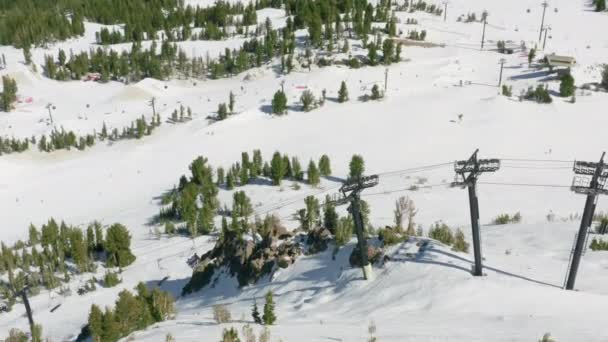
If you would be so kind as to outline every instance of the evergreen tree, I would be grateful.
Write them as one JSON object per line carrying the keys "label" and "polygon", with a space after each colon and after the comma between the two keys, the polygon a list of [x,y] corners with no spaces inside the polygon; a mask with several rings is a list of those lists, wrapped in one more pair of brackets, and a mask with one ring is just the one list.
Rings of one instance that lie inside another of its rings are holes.
{"label": "evergreen tree", "polygon": [[373,88],[372,86],[371,94],[370,98],[373,100],[378,100],[382,98],[383,96],[377,84],[374,84]]}
{"label": "evergreen tree", "polygon": [[273,185],[280,185],[282,180],[285,176],[287,172],[287,166],[284,164],[283,159],[279,152],[275,152],[271,161],[270,171]]}
{"label": "evergreen tree", "polygon": [[394,43],[392,39],[385,39],[382,45],[383,55],[383,61],[385,65],[390,65],[394,60],[394,52],[395,48]]}
{"label": "evergreen tree", "polygon": [[302,181],[304,177],[304,173],[301,166],[299,159],[297,157],[293,157],[292,160],[291,165],[294,178],[298,181]]}
{"label": "evergreen tree", "polygon": [[369,65],[374,66],[378,64],[378,57],[377,48],[376,44],[372,42],[373,43],[368,44],[368,61]]}
{"label": "evergreen tree", "polygon": [[310,90],[305,90],[302,94],[300,99],[302,103],[303,109],[303,110],[307,112],[313,109],[314,109],[315,98],[313,94]]}
{"label": "evergreen tree", "polygon": [[529,67],[530,67],[532,62],[534,59],[536,55],[536,50],[535,48],[531,48],[529,52],[528,57]]}
{"label": "evergreen tree", "polygon": [[608,90],[608,64],[604,64],[601,76],[602,78],[601,84],[604,88]]}
{"label": "evergreen tree", "polygon": [[254,297],[254,300],[252,310],[252,317],[255,323],[260,324],[262,324],[262,320],[259,312],[256,299]]}
{"label": "evergreen tree", "polygon": [[320,176],[319,171],[314,161],[312,159],[309,163],[307,174],[308,174],[308,183],[314,186],[318,185],[320,182]]}
{"label": "evergreen tree", "polygon": [[128,266],[135,260],[135,256],[131,252],[130,247],[131,237],[126,227],[120,224],[116,223],[108,228],[105,241],[104,248],[107,254],[106,264],[111,267],[115,266],[122,267]]}
{"label": "evergreen tree", "polygon": [[232,328],[223,330],[222,339],[220,342],[240,342],[240,340],[238,336],[238,333],[236,329],[232,327]]}
{"label": "evergreen tree", "polygon": [[328,156],[324,154],[320,159],[319,162],[319,171],[321,176],[327,177],[331,175],[331,169],[330,160]]}
{"label": "evergreen tree", "polygon": [[353,156],[349,165],[350,172],[349,175],[349,179],[357,179],[362,177],[365,170],[364,161],[362,156],[360,155],[353,155]]}
{"label": "evergreen tree", "polygon": [[338,221],[338,215],[335,209],[335,205],[331,203],[331,198],[327,194],[325,201],[323,211],[323,224],[324,228],[328,229],[332,234],[335,234]]}
{"label": "evergreen tree", "polygon": [[266,294],[265,299],[266,301],[263,309],[263,313],[262,320],[265,325],[273,325],[277,319],[274,312],[275,306],[273,300],[273,295],[272,291],[270,291]]}
{"label": "evergreen tree", "polygon": [[274,94],[272,101],[272,113],[279,115],[285,114],[287,111],[287,98],[284,92],[280,90]]}
{"label": "evergreen tree", "polygon": [[18,99],[16,95],[18,90],[17,84],[15,80],[7,76],[3,76],[2,79],[3,87],[3,91],[0,95],[0,109],[1,109],[9,113],[13,108],[12,104]]}
{"label": "evergreen tree", "polygon": [[560,90],[560,94],[562,97],[566,97],[571,96],[574,94],[575,90],[574,79],[570,73],[566,73],[561,77]]}
{"label": "evergreen tree", "polygon": [[344,81],[342,81],[341,84],[338,94],[338,101],[339,103],[343,103],[349,100],[348,90]]}
{"label": "evergreen tree", "polygon": [[606,9],[606,0],[595,0],[596,7],[596,11],[598,12],[607,10]]}
{"label": "evergreen tree", "polygon": [[220,103],[218,106],[218,116],[219,120],[223,120],[227,118],[228,114],[228,110],[226,104],[224,103]]}
{"label": "evergreen tree", "polygon": [[231,91],[230,90],[229,97],[229,104],[228,106],[231,114],[232,113],[233,115],[234,111],[235,101],[235,96],[233,92]]}
{"label": "evergreen tree", "polygon": [[26,65],[31,65],[32,63],[32,59],[31,48],[29,44],[23,47],[23,51],[24,59]]}
{"label": "evergreen tree", "polygon": [[33,224],[30,224],[29,231],[29,242],[30,246],[33,246],[39,243],[40,239],[40,234],[36,228]]}
{"label": "evergreen tree", "polygon": [[103,328],[104,328],[103,324],[104,316],[101,310],[96,304],[92,304],[88,318],[88,327],[93,341],[100,341],[103,334]]}

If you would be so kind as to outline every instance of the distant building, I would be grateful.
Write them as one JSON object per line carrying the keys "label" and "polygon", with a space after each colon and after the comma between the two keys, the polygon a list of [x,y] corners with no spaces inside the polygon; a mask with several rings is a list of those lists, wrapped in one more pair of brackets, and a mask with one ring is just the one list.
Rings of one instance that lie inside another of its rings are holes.
{"label": "distant building", "polygon": [[551,68],[556,67],[564,67],[569,68],[573,67],[576,63],[576,61],[574,57],[565,56],[561,56],[553,54],[545,56],[547,63]]}

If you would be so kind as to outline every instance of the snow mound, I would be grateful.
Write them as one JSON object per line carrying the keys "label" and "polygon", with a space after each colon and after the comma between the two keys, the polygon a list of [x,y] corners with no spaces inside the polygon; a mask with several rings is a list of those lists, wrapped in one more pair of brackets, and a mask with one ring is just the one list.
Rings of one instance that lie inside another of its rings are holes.
{"label": "snow mound", "polygon": [[151,79],[145,79],[135,84],[127,86],[115,95],[109,99],[109,102],[122,101],[139,101],[149,99],[153,97],[159,96],[164,89],[164,85],[159,81]]}

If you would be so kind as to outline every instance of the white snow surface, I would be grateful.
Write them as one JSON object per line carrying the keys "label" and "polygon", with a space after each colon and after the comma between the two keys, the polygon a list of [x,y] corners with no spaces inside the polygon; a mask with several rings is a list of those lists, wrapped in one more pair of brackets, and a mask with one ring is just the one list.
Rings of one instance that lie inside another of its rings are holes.
{"label": "white snow surface", "polygon": [[[385,100],[362,103],[356,98],[369,92],[373,84],[384,85],[384,67],[353,69],[334,67],[297,71],[283,77],[268,65],[221,81],[145,80],[135,84],[52,81],[24,66],[21,50],[1,46],[9,67],[0,73],[17,79],[20,98],[33,97],[32,104],[20,103],[12,113],[0,113],[0,135],[20,137],[47,134],[53,129],[47,120],[46,104],[53,103],[55,125],[84,134],[99,131],[104,122],[110,127],[121,127],[142,115],[151,116],[147,102],[153,95],[164,119],[182,103],[193,108],[194,120],[185,124],[163,124],[153,135],[139,140],[97,145],[85,151],[30,152],[0,156],[1,240],[8,242],[26,239],[29,223],[40,225],[51,217],[79,226],[97,219],[106,224],[121,222],[130,228],[137,262],[124,269],[120,286],[65,298],[52,291],[31,298],[36,320],[52,341],[73,340],[86,320],[91,303],[112,305],[119,291],[143,281],[152,286],[167,275],[163,288],[177,295],[192,273],[184,260],[195,252],[201,253],[213,247],[215,237],[155,239],[147,222],[159,211],[158,196],[174,186],[196,156],[205,155],[213,166],[227,166],[240,159],[241,152],[261,149],[266,160],[277,150],[300,158],[304,165],[326,153],[331,159],[335,178],[324,180],[318,189],[305,186],[295,191],[287,181],[281,188],[260,184],[243,186],[259,214],[276,212],[291,229],[297,227],[290,214],[303,206],[304,196],[333,194],[348,171],[348,162],[354,153],[364,156],[367,174],[381,173],[380,185],[362,193],[371,206],[371,222],[376,227],[392,224],[395,199],[408,194],[420,211],[415,220],[426,229],[438,219],[464,230],[470,242],[469,208],[466,191],[445,186],[454,179],[452,161],[467,158],[478,147],[482,158],[503,158],[502,168],[496,173],[481,176],[479,186],[485,277],[472,277],[469,272],[474,255],[454,252],[436,242],[419,254],[415,239],[387,250],[391,260],[375,269],[376,280],[366,282],[347,262],[354,240],[332,259],[331,251],[301,258],[293,265],[256,284],[239,290],[235,280],[222,275],[214,287],[177,300],[177,317],[134,334],[135,340],[162,341],[169,332],[179,341],[219,340],[223,328],[247,324],[253,297],[261,304],[263,295],[272,288],[276,296],[278,323],[271,328],[273,341],[366,341],[369,321],[376,322],[378,341],[535,341],[548,331],[559,341],[608,341],[604,314],[608,303],[608,253],[587,251],[583,258],[575,291],[561,290],[574,236],[585,198],[570,191],[573,159],[596,161],[607,146],[605,137],[607,93],[577,90],[576,104],[555,95],[553,104],[543,105],[500,96],[498,91],[499,59],[506,58],[503,82],[513,86],[513,93],[547,82],[551,90],[558,93],[559,82],[546,80],[548,75],[528,66],[526,54],[500,55],[494,50],[498,40],[537,45],[542,8],[537,0],[496,1],[450,0],[447,19],[420,13],[396,13],[400,19],[417,18],[419,26],[399,25],[400,30],[426,29],[429,42],[445,44],[442,48],[403,47],[404,62],[388,66],[388,87]],[[544,54],[572,55],[579,61],[572,71],[578,85],[600,81],[600,63],[608,63],[607,13],[594,13],[587,0],[552,0],[545,19],[552,28]],[[85,37],[33,50],[34,62],[41,64],[45,53],[57,53],[58,49],[89,50],[100,25],[88,23]],[[241,46],[243,38],[219,42],[179,42],[190,55],[219,54],[224,48]],[[299,98],[303,87],[329,93],[326,105],[307,114],[299,110]],[[0,336],[6,336],[10,328],[28,329],[22,306],[17,304],[12,312],[0,314]],[[284,80],[290,106],[289,115],[277,117],[266,114],[273,94]],[[205,118],[228,100],[229,91],[235,92],[237,116],[210,125]],[[479,50],[482,23],[456,23],[457,16],[475,11],[478,17],[485,8],[489,12],[485,51]],[[236,323],[216,325],[210,307],[218,303],[228,304]],[[523,224],[498,226],[488,225],[497,214],[519,212],[523,215]],[[269,15],[276,27],[285,22],[283,11],[266,9],[257,15],[261,23]],[[343,105],[334,101],[341,81],[347,82],[351,100]],[[221,190],[220,200],[230,205],[233,192]],[[73,278],[72,290],[91,276]],[[599,200],[597,211],[608,211],[604,199]],[[351,41],[352,51],[357,54],[361,42]],[[417,182],[423,183],[418,191],[406,191]],[[547,214],[554,213],[557,222],[547,222]],[[429,165],[437,167],[389,173]],[[208,5],[208,0],[191,0],[193,4]],[[48,311],[57,304],[63,304],[54,314]],[[111,48],[128,49],[129,43]]]}

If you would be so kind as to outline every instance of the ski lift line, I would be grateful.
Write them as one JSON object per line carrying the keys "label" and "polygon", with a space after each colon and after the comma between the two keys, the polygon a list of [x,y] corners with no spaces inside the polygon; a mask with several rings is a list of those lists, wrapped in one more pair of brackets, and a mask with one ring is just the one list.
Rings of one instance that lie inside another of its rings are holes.
{"label": "ski lift line", "polygon": [[573,163],[576,161],[574,160],[564,160],[544,159],[536,159],[516,158],[496,158],[501,160],[502,161],[514,161],[519,162],[517,161],[532,162],[546,162],[565,163]]}
{"label": "ski lift line", "polygon": [[525,183],[515,183],[493,182],[478,182],[478,184],[491,185],[511,186],[532,187],[537,187],[558,188],[571,188],[571,185],[547,184]]}
{"label": "ski lift line", "polygon": [[390,171],[376,174],[379,176],[386,176],[396,174],[398,174],[413,173],[426,171],[442,167],[444,166],[453,165],[454,161],[449,161],[451,162],[447,162],[436,164],[432,164],[430,165],[417,167],[398,170]]}
{"label": "ski lift line", "polygon": [[391,193],[406,192],[413,192],[417,191],[421,189],[438,187],[448,185],[452,184],[451,183],[445,182],[442,183],[435,184],[429,185],[424,185],[416,186],[415,188],[411,187],[393,190],[371,193],[363,193],[362,192],[361,197],[375,196],[393,194]]}
{"label": "ski lift line", "polygon": [[569,166],[564,167],[560,167],[540,166],[525,166],[505,165],[501,165],[501,167],[506,168],[525,169],[529,169],[548,170],[559,170],[566,169],[570,170],[573,168]]}

